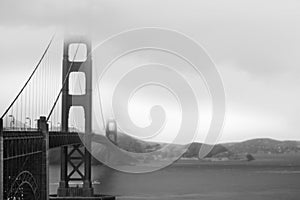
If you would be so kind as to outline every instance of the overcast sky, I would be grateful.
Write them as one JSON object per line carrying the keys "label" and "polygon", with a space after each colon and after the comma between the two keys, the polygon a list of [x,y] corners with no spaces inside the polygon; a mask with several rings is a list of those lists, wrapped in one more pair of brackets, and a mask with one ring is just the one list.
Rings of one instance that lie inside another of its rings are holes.
{"label": "overcast sky", "polygon": [[269,137],[277,139],[295,139],[300,140],[300,123],[298,122],[300,114],[300,0],[253,0],[249,1],[233,0],[211,0],[207,1],[195,0],[128,0],[124,1],[104,0],[91,1],[81,0],[71,0],[67,1],[55,0],[29,0],[25,1],[11,0],[0,0],[0,85],[0,109],[2,113],[12,100],[26,80],[44,49],[55,29],[65,27],[92,30],[96,42],[102,41],[111,35],[129,29],[143,27],[161,27],[176,30],[186,34],[202,44],[216,64],[224,83],[227,100],[227,117],[221,141],[235,141],[258,137]]}

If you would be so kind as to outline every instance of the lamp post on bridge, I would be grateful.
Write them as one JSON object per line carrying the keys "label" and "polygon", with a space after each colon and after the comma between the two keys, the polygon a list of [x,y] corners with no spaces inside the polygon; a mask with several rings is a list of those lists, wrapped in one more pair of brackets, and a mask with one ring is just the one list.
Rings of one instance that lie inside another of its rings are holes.
{"label": "lamp post on bridge", "polygon": [[75,128],[73,124],[71,124],[70,127],[71,132],[75,132]]}
{"label": "lamp post on bridge", "polygon": [[47,122],[50,124],[49,130],[52,130],[52,122],[50,121]]}
{"label": "lamp post on bridge", "polygon": [[40,119],[36,119],[34,120],[36,123],[36,128],[38,128],[38,120]]}
{"label": "lamp post on bridge", "polygon": [[61,123],[59,122],[57,122],[57,125],[59,130],[57,131],[61,131]]}
{"label": "lamp post on bridge", "polygon": [[25,127],[26,125],[26,120],[30,121],[29,122],[29,129],[31,129],[31,118],[30,117],[26,117],[25,120]]}
{"label": "lamp post on bridge", "polygon": [[[14,128],[15,124],[15,117],[12,115],[7,116],[13,119],[10,121],[10,128],[13,128]],[[13,127],[12,126],[13,123]]]}

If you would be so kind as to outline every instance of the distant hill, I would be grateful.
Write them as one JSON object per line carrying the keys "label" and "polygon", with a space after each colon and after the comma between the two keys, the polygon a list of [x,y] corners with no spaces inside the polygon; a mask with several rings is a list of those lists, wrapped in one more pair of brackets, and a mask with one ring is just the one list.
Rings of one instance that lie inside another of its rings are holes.
{"label": "distant hill", "polygon": [[244,154],[248,153],[255,154],[259,153],[268,154],[277,154],[292,153],[296,153],[300,152],[300,142],[298,141],[279,141],[271,139],[266,138],[263,138],[259,139],[254,139],[236,143],[229,143],[221,144],[233,153],[238,154]]}
{"label": "distant hill", "polygon": [[129,136],[123,133],[118,133],[118,147],[119,147],[126,151],[138,153],[144,153],[154,151],[161,148],[162,144],[163,143],[158,143],[140,140],[136,138]]}
{"label": "distant hill", "polygon": [[[296,153],[300,153],[300,142],[296,141],[280,141],[264,138],[262,139],[255,139],[242,142],[218,144],[213,146],[212,150],[206,155],[205,159],[212,160],[250,160],[246,158],[254,157],[249,154],[275,154]],[[170,144],[150,142],[140,140],[129,136],[125,134],[119,133],[118,136],[118,146],[124,150],[130,152],[138,153],[155,152],[152,159],[168,159],[180,156],[185,151],[181,158],[192,159],[198,158],[198,154],[200,149],[203,144],[195,142],[189,145]],[[107,149],[103,146],[99,145],[99,147],[95,148],[94,152],[102,160],[109,160],[110,163],[117,162],[114,164],[125,164],[138,162],[136,159],[125,153],[118,154],[111,156],[111,150]],[[59,163],[60,157],[60,148],[50,150],[49,155],[50,163],[54,164]],[[93,158],[93,164],[102,164],[97,159]],[[158,150],[167,147],[163,152]]]}
{"label": "distant hill", "polygon": [[[192,143],[188,148],[186,152],[186,153],[183,154],[183,157],[187,158],[198,157],[199,151],[201,147],[204,144],[200,143]],[[205,156],[208,157],[212,157],[220,153],[226,152],[229,150],[223,146],[219,144],[218,144],[214,146],[213,146],[211,151]]]}

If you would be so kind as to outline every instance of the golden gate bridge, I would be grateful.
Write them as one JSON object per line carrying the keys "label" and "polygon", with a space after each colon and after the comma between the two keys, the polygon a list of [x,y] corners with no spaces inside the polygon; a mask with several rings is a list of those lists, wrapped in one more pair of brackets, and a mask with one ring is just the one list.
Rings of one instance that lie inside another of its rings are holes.
{"label": "golden gate bridge", "polygon": [[[23,87],[1,117],[0,126],[0,199],[7,199],[11,200],[20,199],[34,199],[38,200],[51,199],[71,199],[76,197],[76,199],[115,199],[114,196],[95,194],[93,189],[91,173],[91,155],[89,151],[92,141],[106,146],[106,148],[117,143],[117,130],[107,130],[105,135],[94,134],[92,130],[92,65],[91,40],[82,35],[68,35],[64,40],[62,46],[53,36]],[[50,148],[61,148],[60,177],[59,186],[57,191],[57,195],[49,196],[49,168],[48,153]],[[83,84],[85,87],[80,86],[81,94],[72,94],[70,91],[70,77],[72,73],[79,73],[83,73],[85,78]],[[80,125],[72,122],[72,116],[70,113],[72,107],[81,107],[83,111],[84,124]],[[84,45],[85,51],[85,59],[80,61],[76,60],[80,46]],[[73,181],[78,181],[82,183],[82,187],[72,187],[70,183]],[[54,63],[60,58],[58,54],[62,48],[62,65]],[[75,45],[76,49],[71,56],[71,47]]]}

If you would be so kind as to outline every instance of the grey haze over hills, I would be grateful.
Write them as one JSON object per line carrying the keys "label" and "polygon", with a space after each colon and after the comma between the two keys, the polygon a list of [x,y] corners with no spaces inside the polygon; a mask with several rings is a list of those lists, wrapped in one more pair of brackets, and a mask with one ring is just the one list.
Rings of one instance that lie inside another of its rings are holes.
{"label": "grey haze over hills", "polygon": [[[229,143],[222,143],[214,146],[209,154],[208,153],[204,159],[213,161],[218,160],[247,160],[246,156],[251,154],[255,156],[257,154],[271,155],[300,154],[300,141],[282,141],[266,138],[262,138],[258,139],[252,139],[241,142]],[[168,159],[181,154],[183,149],[186,149],[185,153],[181,156],[181,159],[198,159],[199,150],[203,144],[195,142],[191,144],[187,145],[172,144],[149,142],[144,141],[122,134],[118,134],[118,146],[124,150],[129,152],[144,153],[158,151],[153,158],[153,160],[162,159]],[[104,147],[99,145],[94,152],[95,153],[106,159],[115,160],[116,164],[133,164],[139,161],[127,154],[120,155],[117,157],[111,157],[109,150]],[[59,153],[60,149],[52,149],[49,154],[50,164],[58,164],[60,159]],[[162,153],[158,150],[165,146],[163,145],[169,145],[166,151]],[[93,164],[101,164],[97,159],[93,159]]]}

